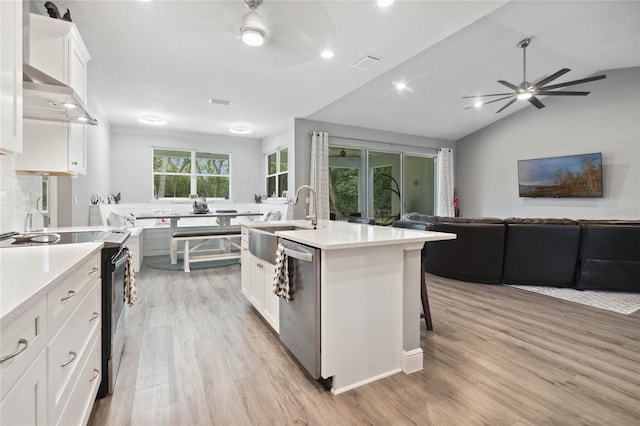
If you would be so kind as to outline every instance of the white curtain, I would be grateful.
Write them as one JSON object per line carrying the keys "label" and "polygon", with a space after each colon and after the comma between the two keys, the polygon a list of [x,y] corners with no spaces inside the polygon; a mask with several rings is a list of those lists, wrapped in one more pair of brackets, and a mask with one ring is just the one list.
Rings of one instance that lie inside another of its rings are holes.
{"label": "white curtain", "polygon": [[439,148],[437,155],[438,181],[437,192],[437,204],[436,215],[441,216],[454,217],[454,206],[453,202],[454,194],[454,177],[453,154],[452,150],[447,148]]}
{"label": "white curtain", "polygon": [[[313,132],[311,142],[311,161],[310,186],[315,190],[318,205],[317,208],[317,219],[329,219],[329,168],[328,145],[328,133],[324,132]],[[310,212],[314,212],[313,197],[311,197]]]}

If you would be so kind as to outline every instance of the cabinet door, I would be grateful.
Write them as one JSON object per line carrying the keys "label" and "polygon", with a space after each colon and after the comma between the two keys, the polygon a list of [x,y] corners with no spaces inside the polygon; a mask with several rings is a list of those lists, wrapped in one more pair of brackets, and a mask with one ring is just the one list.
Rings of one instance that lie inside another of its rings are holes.
{"label": "cabinet door", "polygon": [[251,279],[250,300],[256,308],[262,314],[264,303],[264,262],[254,256],[252,256],[250,264],[251,264]]}
{"label": "cabinet door", "polygon": [[68,83],[86,104],[87,102],[87,64],[78,41],[73,37],[69,37],[69,79]]}
{"label": "cabinet door", "polygon": [[264,317],[277,333],[279,331],[279,297],[273,293],[273,286],[275,265],[268,263],[264,263],[264,288],[265,292],[264,311]]}
{"label": "cabinet door", "polygon": [[22,118],[23,114],[22,101],[22,0],[2,0],[0,4],[0,151],[22,153]]}
{"label": "cabinet door", "polygon": [[86,139],[87,125],[73,123],[69,123],[68,156],[68,169],[71,173],[80,174],[86,174]]}
{"label": "cabinet door", "polygon": [[43,425],[47,423],[46,367],[47,369],[46,356],[46,350],[43,349],[39,355],[28,368],[15,385],[0,403],[0,424],[5,425]]}

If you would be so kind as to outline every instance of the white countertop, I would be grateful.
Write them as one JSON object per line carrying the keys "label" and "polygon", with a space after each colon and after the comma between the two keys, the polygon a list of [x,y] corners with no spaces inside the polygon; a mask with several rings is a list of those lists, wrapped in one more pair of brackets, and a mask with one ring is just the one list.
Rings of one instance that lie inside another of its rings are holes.
{"label": "white countertop", "polygon": [[261,221],[244,224],[249,227],[257,227],[262,228],[286,226],[295,226],[303,229],[288,231],[275,231],[275,235],[300,243],[326,250],[354,248],[359,247],[414,243],[455,239],[456,234],[428,231],[423,231],[400,228],[352,223],[340,221],[319,220],[317,229],[313,230],[309,220],[286,220],[282,221]]}
{"label": "white countertop", "polygon": [[96,251],[102,248],[103,243],[81,243],[75,244],[16,247],[0,249],[0,326],[6,325],[27,309],[42,295],[48,291],[48,287],[52,284],[69,269]]}

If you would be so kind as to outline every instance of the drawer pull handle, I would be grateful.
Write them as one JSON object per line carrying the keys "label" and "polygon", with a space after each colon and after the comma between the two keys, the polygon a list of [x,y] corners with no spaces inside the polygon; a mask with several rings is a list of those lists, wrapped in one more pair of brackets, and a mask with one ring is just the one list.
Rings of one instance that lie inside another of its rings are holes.
{"label": "drawer pull handle", "polygon": [[98,272],[99,269],[97,267],[93,267],[89,272],[89,275],[91,275],[97,272]]}
{"label": "drawer pull handle", "polygon": [[77,355],[76,352],[72,351],[69,351],[69,355],[71,355],[71,359],[61,365],[63,368],[70,364],[75,360]]}
{"label": "drawer pull handle", "polygon": [[98,318],[101,315],[97,312],[94,312],[92,317],[90,318],[89,322],[90,322]]}
{"label": "drawer pull handle", "polygon": [[17,356],[26,350],[29,344],[29,342],[25,339],[21,338],[18,342],[18,345],[24,345],[24,346],[13,353],[2,357],[1,359],[0,357],[0,363],[4,362]]}
{"label": "drawer pull handle", "polygon": [[76,292],[73,290],[69,290],[68,292],[68,296],[65,297],[60,299],[61,301],[65,301],[70,299],[76,295]]}
{"label": "drawer pull handle", "polygon": [[93,370],[95,374],[89,381],[91,382],[98,378],[100,374],[100,371],[97,369],[93,369]]}

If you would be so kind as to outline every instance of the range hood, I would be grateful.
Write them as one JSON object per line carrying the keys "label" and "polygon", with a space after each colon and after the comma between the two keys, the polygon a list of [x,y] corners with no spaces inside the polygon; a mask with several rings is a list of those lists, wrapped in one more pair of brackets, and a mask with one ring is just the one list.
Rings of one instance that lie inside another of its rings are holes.
{"label": "range hood", "polygon": [[97,125],[97,119],[88,112],[84,103],[73,89],[59,81],[28,64],[23,63],[23,117],[27,118],[51,121],[58,121]]}

